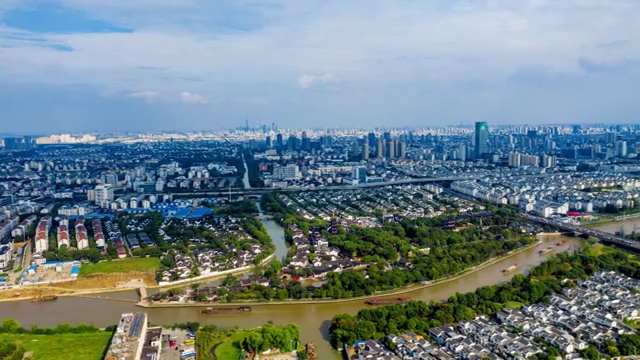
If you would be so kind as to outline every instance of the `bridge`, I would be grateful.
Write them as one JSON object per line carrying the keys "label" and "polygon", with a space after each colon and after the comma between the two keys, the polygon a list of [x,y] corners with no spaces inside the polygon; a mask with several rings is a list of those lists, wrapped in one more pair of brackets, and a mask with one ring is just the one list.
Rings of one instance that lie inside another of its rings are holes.
{"label": "bridge", "polygon": [[555,227],[561,230],[582,234],[584,234],[598,238],[601,242],[616,245],[634,251],[640,252],[640,242],[627,239],[623,237],[591,228],[569,224],[550,219],[539,217],[524,213],[520,215],[534,222]]}
{"label": "bridge", "polygon": [[[361,184],[356,186],[352,185],[325,186],[316,188],[300,187],[274,188],[251,188],[247,189],[233,188],[226,190],[206,190],[186,192],[178,192],[170,193],[171,198],[183,196],[227,196],[231,195],[250,196],[257,196],[276,191],[283,192],[310,191],[326,191],[349,190],[397,185],[420,184],[424,183],[456,181],[477,180],[486,176],[469,176],[467,177],[455,177],[415,178],[383,182],[369,183]],[[540,178],[550,176],[554,174],[532,174],[530,175],[521,175],[513,176],[513,178]]]}

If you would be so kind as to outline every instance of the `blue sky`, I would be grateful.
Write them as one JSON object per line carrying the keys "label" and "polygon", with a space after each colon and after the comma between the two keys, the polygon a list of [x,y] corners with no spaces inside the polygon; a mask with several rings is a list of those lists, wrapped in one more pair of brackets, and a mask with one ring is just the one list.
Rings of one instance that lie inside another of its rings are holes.
{"label": "blue sky", "polygon": [[1,0],[0,5],[0,101],[2,132],[31,132],[207,130],[243,124],[245,116],[252,122],[276,122],[282,127],[438,126],[483,120],[495,124],[518,123],[640,122],[640,21],[640,3],[636,0],[412,0],[392,1],[370,0],[236,0]]}

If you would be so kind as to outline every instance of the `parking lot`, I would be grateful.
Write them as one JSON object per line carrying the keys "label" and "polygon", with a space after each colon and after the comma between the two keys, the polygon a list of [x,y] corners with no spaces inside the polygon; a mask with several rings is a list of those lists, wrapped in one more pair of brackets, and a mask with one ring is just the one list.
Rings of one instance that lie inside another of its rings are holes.
{"label": "parking lot", "polygon": [[[191,344],[192,345],[185,344],[185,341],[188,341],[188,331],[184,330],[177,329],[173,330],[169,329],[163,329],[163,340],[161,356],[161,360],[180,360],[180,350],[184,348],[192,347],[195,345]],[[174,339],[176,345],[170,348],[168,339]]]}

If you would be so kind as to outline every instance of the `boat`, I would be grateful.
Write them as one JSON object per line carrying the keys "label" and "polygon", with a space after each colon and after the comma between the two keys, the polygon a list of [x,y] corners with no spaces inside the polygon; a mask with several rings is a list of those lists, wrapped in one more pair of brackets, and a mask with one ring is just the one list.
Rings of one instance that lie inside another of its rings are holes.
{"label": "boat", "polygon": [[391,305],[394,304],[402,304],[411,301],[411,297],[399,297],[397,298],[373,299],[365,301],[365,304],[373,306]]}
{"label": "boat", "polygon": [[225,314],[232,314],[250,312],[252,311],[251,307],[247,306],[241,306],[237,307],[208,307],[205,309],[201,311],[201,313],[206,315]]}
{"label": "boat", "polygon": [[53,301],[58,299],[58,296],[56,295],[47,295],[43,296],[39,296],[33,297],[29,300],[36,302],[34,301]]}
{"label": "boat", "polygon": [[502,273],[509,273],[518,269],[520,266],[521,265],[517,264],[504,269],[502,269]]}
{"label": "boat", "polygon": [[547,247],[547,248],[540,250],[539,253],[540,255],[544,255],[554,251],[555,249],[552,247]]}

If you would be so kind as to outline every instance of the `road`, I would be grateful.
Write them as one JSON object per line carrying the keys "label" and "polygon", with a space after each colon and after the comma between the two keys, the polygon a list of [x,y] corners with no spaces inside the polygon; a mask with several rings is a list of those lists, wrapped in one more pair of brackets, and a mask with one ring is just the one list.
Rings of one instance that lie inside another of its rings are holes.
{"label": "road", "polygon": [[524,213],[520,214],[531,221],[556,227],[562,230],[576,232],[574,233],[586,234],[597,238],[601,241],[617,245],[640,252],[640,242],[627,239],[616,235],[591,228],[563,223],[558,221],[539,217]]}
{"label": "road", "polygon": [[[415,178],[402,180],[373,183],[368,183],[356,186],[348,185],[331,186],[314,188],[293,187],[287,188],[256,188],[246,189],[230,188],[229,190],[211,191],[201,191],[173,193],[168,194],[172,197],[178,196],[191,196],[195,195],[204,196],[250,195],[262,195],[274,191],[286,192],[303,191],[323,191],[346,190],[352,190],[366,188],[381,187],[395,185],[399,185],[416,184],[434,182],[477,180],[487,176],[462,177],[449,177],[427,178]],[[551,176],[555,174],[534,174],[532,175],[526,175],[512,176],[512,178],[539,178]]]}

